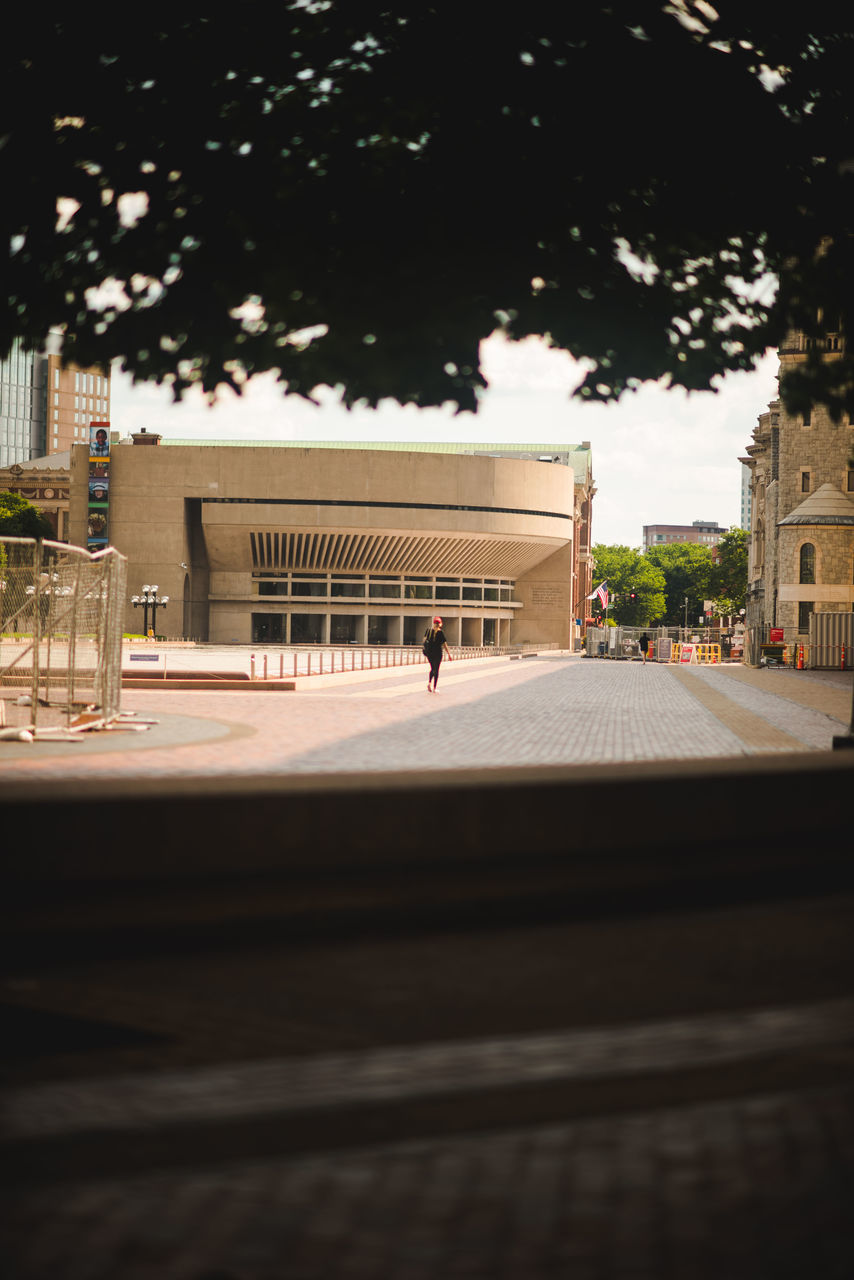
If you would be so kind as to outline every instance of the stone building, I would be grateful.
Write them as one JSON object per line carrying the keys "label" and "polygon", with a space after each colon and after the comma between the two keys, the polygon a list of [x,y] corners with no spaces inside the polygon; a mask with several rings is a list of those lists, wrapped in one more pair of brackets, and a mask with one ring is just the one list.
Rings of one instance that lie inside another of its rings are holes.
{"label": "stone building", "polygon": [[[93,458],[84,444],[72,449],[70,540],[92,548],[107,541],[128,558],[129,594],[155,583],[170,604],[156,615],[161,634],[223,643],[418,644],[431,615],[441,613],[450,643],[457,645],[501,645],[530,642],[570,648],[579,637],[577,622],[591,588],[591,512],[594,493],[589,445],[289,442],[175,442],[141,431],[131,441],[112,443],[109,457]],[[93,468],[103,471],[107,490],[94,497]],[[124,626],[131,632],[140,627],[129,599]]]}
{"label": "stone building", "polygon": [[[854,425],[847,417],[835,423],[826,410],[818,405],[804,415],[792,415],[777,398],[760,417],[744,462],[751,470],[752,523],[749,550],[747,625],[780,627],[793,640],[808,633],[810,614],[826,612],[846,613],[854,610],[854,468],[850,465],[854,447]],[[806,358],[809,340],[800,332],[792,332],[780,350],[780,375]],[[842,334],[826,333],[824,359],[837,360],[843,341]]]}
{"label": "stone building", "polygon": [[54,540],[68,542],[70,468],[70,452],[30,460],[26,463],[14,463],[10,466],[0,468],[0,491],[13,492],[28,500],[44,514],[51,523]]}

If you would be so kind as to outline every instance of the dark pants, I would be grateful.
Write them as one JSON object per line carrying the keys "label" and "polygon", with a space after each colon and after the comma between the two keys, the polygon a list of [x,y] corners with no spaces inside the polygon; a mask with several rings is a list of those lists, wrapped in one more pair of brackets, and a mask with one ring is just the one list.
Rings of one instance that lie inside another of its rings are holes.
{"label": "dark pants", "polygon": [[442,659],[442,655],[440,652],[438,655],[429,657],[430,673],[428,677],[428,684],[432,681],[434,688],[438,679],[439,669]]}

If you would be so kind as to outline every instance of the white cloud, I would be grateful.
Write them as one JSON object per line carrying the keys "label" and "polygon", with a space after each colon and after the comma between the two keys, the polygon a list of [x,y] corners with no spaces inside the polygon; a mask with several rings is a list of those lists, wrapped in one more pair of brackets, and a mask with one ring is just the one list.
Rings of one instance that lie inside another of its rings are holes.
{"label": "white cloud", "polygon": [[597,494],[594,504],[594,541],[640,546],[644,524],[711,520],[726,526],[739,521],[741,457],[758,418],[776,394],[777,358],[770,353],[754,373],[728,375],[718,393],[687,393],[650,384],[615,405],[582,404],[569,398],[581,375],[570,357],[533,338],[511,344],[497,337],[483,345],[483,366],[490,385],[477,414],[454,414],[450,409],[420,410],[384,401],[378,409],[344,409],[333,389],[320,390],[318,407],[294,396],[286,398],[272,373],[251,379],[240,398],[226,388],[214,408],[197,392],[189,392],[182,404],[173,404],[168,388],[133,384],[125,375],[113,374],[112,407],[113,426],[124,434],[144,428],[174,438],[349,440],[456,440],[591,443]]}

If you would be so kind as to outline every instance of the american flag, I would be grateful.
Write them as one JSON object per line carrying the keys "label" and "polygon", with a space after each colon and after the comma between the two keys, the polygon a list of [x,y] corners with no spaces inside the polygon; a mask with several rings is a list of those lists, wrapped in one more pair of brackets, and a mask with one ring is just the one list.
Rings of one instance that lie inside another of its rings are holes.
{"label": "american flag", "polygon": [[608,593],[606,589],[607,579],[600,584],[588,598],[588,599],[599,598],[603,608],[607,609],[608,605]]}

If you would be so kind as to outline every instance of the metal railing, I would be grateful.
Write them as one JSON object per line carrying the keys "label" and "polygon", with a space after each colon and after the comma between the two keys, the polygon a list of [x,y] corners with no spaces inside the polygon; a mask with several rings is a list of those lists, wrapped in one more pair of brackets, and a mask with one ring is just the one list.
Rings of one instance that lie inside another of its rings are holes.
{"label": "metal railing", "polygon": [[62,712],[68,722],[83,707],[96,707],[103,718],[112,719],[119,713],[121,692],[121,643],[127,560],[111,548],[92,554],[84,549],[50,541],[21,538],[1,538],[0,543],[0,697],[26,708],[27,727],[35,729],[46,709]]}
{"label": "metal railing", "polygon": [[[425,662],[420,646],[350,646],[346,648],[330,646],[260,648],[250,655],[250,679],[296,678],[350,672],[368,671],[421,664]],[[520,656],[525,653],[545,652],[559,649],[558,644],[551,643],[543,645],[525,644],[502,646],[449,646],[454,660],[508,656]]]}

